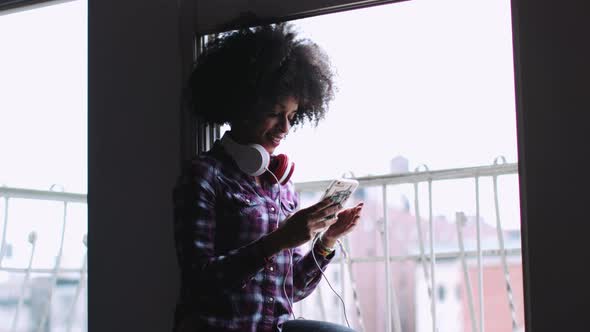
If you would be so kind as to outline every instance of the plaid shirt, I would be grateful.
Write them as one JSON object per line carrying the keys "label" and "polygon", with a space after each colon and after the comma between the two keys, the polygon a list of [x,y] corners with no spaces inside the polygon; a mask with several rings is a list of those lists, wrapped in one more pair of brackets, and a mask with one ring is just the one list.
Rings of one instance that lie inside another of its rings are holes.
{"label": "plaid shirt", "polygon": [[[240,171],[235,163],[217,141],[212,149],[193,160],[180,178],[174,191],[176,252],[181,270],[181,289],[176,311],[176,323],[189,315],[196,319],[205,331],[281,331],[281,324],[290,318],[289,307],[282,284],[292,304],[311,294],[321,279],[321,274],[310,252],[303,255],[300,248],[282,251],[270,257],[265,257],[261,240],[269,233],[278,228],[281,222],[298,207],[299,200],[291,182],[281,187],[279,204],[279,184],[259,186],[252,177]],[[322,257],[316,252],[315,256],[323,271],[334,256]]]}

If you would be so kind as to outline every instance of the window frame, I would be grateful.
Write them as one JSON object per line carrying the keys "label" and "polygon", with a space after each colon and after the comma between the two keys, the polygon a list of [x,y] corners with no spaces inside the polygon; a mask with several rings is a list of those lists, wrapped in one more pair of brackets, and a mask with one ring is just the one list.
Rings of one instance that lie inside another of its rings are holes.
{"label": "window frame", "polygon": [[77,0],[0,0],[0,15],[8,14],[24,10],[36,9],[42,7],[60,4]]}
{"label": "window frame", "polygon": [[[410,0],[371,0],[328,7],[277,17],[267,17],[245,16],[224,24],[217,28],[199,33],[195,32],[194,63],[205,46],[208,37],[232,30],[269,24],[273,24],[308,18],[377,6],[409,1]],[[530,275],[529,251],[527,229],[527,222],[524,203],[526,195],[521,171],[520,168],[518,172],[521,197],[521,243],[520,250],[524,285],[523,286],[524,319],[522,323],[525,330],[531,331],[531,298],[528,286]],[[220,125],[209,126],[201,123],[196,119],[190,122],[196,124],[196,132],[189,137],[196,142],[196,153],[199,154],[210,149],[214,141],[220,138]],[[519,97],[519,58],[517,53],[518,43],[517,35],[519,32],[516,26],[516,10],[514,6],[515,0],[510,0],[512,4],[511,12],[513,25],[512,27],[514,76],[516,107],[516,115],[520,116],[522,111],[517,101]],[[519,127],[517,131],[518,159],[523,161],[522,150],[522,134]],[[440,301],[437,288],[436,299]],[[388,329],[393,328],[388,325]]]}

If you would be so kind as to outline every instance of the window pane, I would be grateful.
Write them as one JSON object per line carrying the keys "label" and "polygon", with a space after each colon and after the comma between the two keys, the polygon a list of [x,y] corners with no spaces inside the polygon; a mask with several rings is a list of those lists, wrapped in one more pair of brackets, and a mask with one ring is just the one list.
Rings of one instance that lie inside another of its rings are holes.
{"label": "window pane", "polygon": [[[297,166],[293,179],[298,183],[349,176],[360,177],[414,172],[416,168],[436,170],[492,166],[497,156],[504,156],[508,163],[517,163],[514,82],[510,1],[416,0],[294,21],[301,34],[320,45],[328,54],[337,73],[337,94],[325,119],[315,128],[305,126],[292,131],[275,153],[287,153]],[[365,202],[360,226],[346,237],[348,252],[355,261],[350,268],[344,263],[332,264],[326,274],[335,290],[345,298],[348,319],[353,327],[370,331],[387,331],[387,284],[391,293],[389,300],[393,331],[398,323],[402,331],[432,331],[431,298],[436,306],[437,331],[472,331],[472,309],[479,329],[479,304],[477,252],[478,212],[482,255],[484,321],[485,331],[506,331],[512,328],[512,309],[518,328],[523,328],[523,310],[518,179],[515,166],[512,172],[497,176],[495,186],[493,176],[478,177],[478,196],[475,189],[475,175],[428,181],[386,186],[387,202],[384,202],[382,186],[361,187],[347,205],[351,206],[361,200]],[[322,282],[319,291],[296,308],[306,318],[324,319],[345,324],[342,307],[328,285]],[[431,286],[430,237],[431,213],[434,251],[437,256],[434,272],[436,284]],[[319,201],[320,193],[301,192],[302,208]],[[391,261],[389,277],[385,270],[386,244]],[[457,227],[457,212],[463,212],[466,220]],[[509,275],[511,294],[507,292],[506,271]],[[473,293],[468,296],[467,285]]]}
{"label": "window pane", "polygon": [[48,190],[52,184],[59,184],[68,192],[87,193],[87,36],[86,1],[73,1],[0,16],[0,44],[2,48],[0,55],[0,147],[2,158],[0,165],[0,183],[12,187]]}
{"label": "window pane", "polygon": [[[289,153],[297,163],[298,171],[294,176],[296,181],[329,178],[352,170],[356,176],[389,172],[391,159],[398,155],[408,158],[410,170],[424,162],[431,169],[440,169],[491,164],[496,155],[504,155],[509,162],[516,162],[516,136],[511,25],[509,1],[482,1],[451,0],[447,1],[417,0],[295,21],[304,35],[309,37],[325,49],[338,73],[337,83],[339,90],[326,119],[316,129],[302,128],[291,134],[280,149]],[[309,146],[318,146],[310,152]]]}
{"label": "window pane", "polygon": [[50,3],[46,6],[26,8],[0,16],[0,143],[0,233],[2,237],[0,256],[0,331],[86,331],[86,261],[87,207],[86,203],[87,183],[87,1],[75,1]]}

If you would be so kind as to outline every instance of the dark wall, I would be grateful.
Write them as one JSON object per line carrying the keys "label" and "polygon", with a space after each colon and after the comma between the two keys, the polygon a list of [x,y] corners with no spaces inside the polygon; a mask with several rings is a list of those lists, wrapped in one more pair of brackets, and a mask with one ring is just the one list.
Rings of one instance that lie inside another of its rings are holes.
{"label": "dark wall", "polygon": [[590,147],[588,114],[590,110],[590,27],[589,11],[583,1],[513,0],[516,57],[519,64],[517,68],[518,132],[523,218],[526,222],[523,226],[523,242],[525,257],[525,290],[527,305],[528,331],[590,331],[589,309],[590,251],[587,246],[589,241],[589,191]]}
{"label": "dark wall", "polygon": [[[178,169],[180,128],[178,115],[181,72],[176,1],[139,1],[89,0],[89,191],[88,195],[89,233],[89,327],[91,332],[116,331],[169,331],[177,288],[177,274],[172,238],[170,192]],[[581,1],[513,0],[515,14],[517,71],[519,148],[524,237],[528,331],[584,331],[588,329],[589,274],[586,267],[589,263],[587,206],[590,163],[587,159],[589,126],[586,115],[589,110],[589,21]],[[263,9],[265,1],[248,2]]]}
{"label": "dark wall", "polygon": [[89,132],[89,172],[88,205],[89,239],[89,327],[92,332],[139,331],[170,331],[173,307],[177,290],[177,271],[173,247],[171,220],[171,192],[179,167],[179,119],[180,65],[178,41],[176,1],[157,0],[141,1],[89,0]]}

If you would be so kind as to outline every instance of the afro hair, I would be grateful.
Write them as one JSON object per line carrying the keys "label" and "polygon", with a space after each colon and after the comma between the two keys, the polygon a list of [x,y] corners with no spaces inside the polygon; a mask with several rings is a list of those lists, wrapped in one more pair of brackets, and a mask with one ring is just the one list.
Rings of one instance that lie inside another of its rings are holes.
{"label": "afro hair", "polygon": [[209,41],[200,55],[188,81],[189,103],[194,113],[210,124],[225,124],[252,118],[270,111],[275,104],[285,97],[294,97],[298,102],[298,110],[293,121],[293,126],[308,120],[315,125],[323,118],[334,95],[333,71],[328,58],[318,45],[307,39],[298,39],[292,25],[287,23],[282,23],[237,30],[221,34]]}

